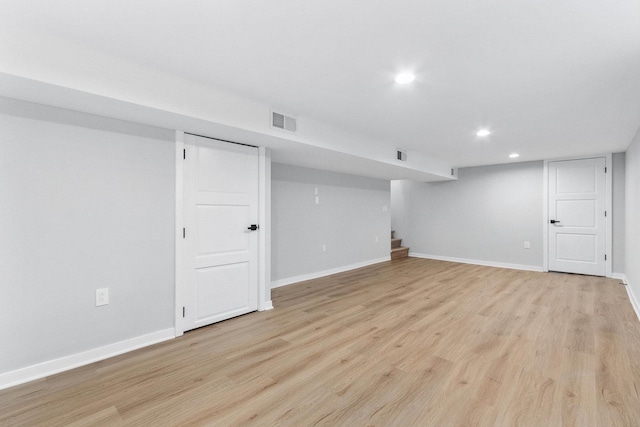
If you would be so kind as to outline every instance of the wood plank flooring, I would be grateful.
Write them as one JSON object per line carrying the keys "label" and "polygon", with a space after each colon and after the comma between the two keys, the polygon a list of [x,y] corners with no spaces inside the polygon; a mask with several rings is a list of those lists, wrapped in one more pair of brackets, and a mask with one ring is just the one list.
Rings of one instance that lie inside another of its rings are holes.
{"label": "wood plank flooring", "polygon": [[640,426],[640,326],[623,287],[617,280],[566,274],[527,272],[412,258],[406,258],[273,290],[273,311],[246,315],[191,332],[170,341],[0,392],[0,426],[87,425],[126,426],[233,426],[238,425],[333,426]]}

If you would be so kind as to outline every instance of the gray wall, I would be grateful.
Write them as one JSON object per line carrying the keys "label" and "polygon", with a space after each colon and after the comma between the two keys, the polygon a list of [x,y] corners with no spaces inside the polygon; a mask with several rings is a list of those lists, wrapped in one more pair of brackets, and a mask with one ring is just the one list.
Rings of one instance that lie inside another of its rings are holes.
{"label": "gray wall", "polygon": [[[427,255],[542,268],[543,260],[542,242],[543,228],[543,206],[542,195],[543,185],[542,162],[521,163],[459,169],[458,181],[431,183],[419,183],[407,181],[392,182],[392,206],[394,221],[392,225],[405,246],[409,246],[414,253]],[[524,249],[524,240],[530,241],[531,249]]]}
{"label": "gray wall", "polygon": [[[460,169],[458,181],[439,183],[417,183],[406,181],[392,181],[392,226],[405,245],[410,246],[411,252],[427,255],[542,268],[543,262],[542,236],[543,232],[543,162],[518,163]],[[614,273],[623,273],[625,269],[625,203],[625,153],[617,153],[612,156],[613,180],[613,252],[612,265]],[[524,249],[524,240],[531,241],[531,249]]]}
{"label": "gray wall", "polygon": [[[173,327],[174,221],[174,146],[172,132],[73,112],[0,98],[0,285],[0,373],[6,372]],[[109,287],[111,303],[107,306],[95,307],[95,289]]]}
{"label": "gray wall", "polygon": [[[272,280],[277,287],[279,281],[388,257],[390,253],[390,185],[388,181],[273,163],[272,168]],[[319,204],[315,203],[315,188],[318,189]],[[322,245],[326,245],[326,252],[322,251]]]}
{"label": "gray wall", "polygon": [[640,190],[640,129],[632,142],[626,153],[625,172],[626,181],[625,216],[626,229],[625,248],[625,273],[629,282],[629,286],[637,301],[640,302]]}

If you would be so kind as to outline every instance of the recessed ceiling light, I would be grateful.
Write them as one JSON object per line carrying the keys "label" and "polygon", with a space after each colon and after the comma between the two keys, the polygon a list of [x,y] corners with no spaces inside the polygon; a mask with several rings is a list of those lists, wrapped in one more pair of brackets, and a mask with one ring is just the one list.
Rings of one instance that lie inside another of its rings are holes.
{"label": "recessed ceiling light", "polygon": [[519,154],[515,153],[513,153],[509,155],[509,158],[515,158],[519,157]]}
{"label": "recessed ceiling light", "polygon": [[485,129],[481,129],[475,134],[480,137],[484,137],[489,135],[492,133],[489,130]]}
{"label": "recessed ceiling light", "polygon": [[397,75],[395,79],[395,82],[399,84],[406,84],[411,82],[415,80],[415,75],[412,73],[408,72],[404,72]]}

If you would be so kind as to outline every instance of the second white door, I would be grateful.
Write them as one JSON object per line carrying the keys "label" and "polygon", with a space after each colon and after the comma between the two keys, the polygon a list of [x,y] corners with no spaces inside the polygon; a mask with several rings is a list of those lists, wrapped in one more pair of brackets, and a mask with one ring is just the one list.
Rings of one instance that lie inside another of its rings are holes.
{"label": "second white door", "polygon": [[184,215],[185,219],[184,242],[184,290],[183,331],[189,330],[257,310],[258,286],[258,238],[257,221],[258,217],[259,155],[257,148],[214,140],[187,134],[185,138],[184,181]]}
{"label": "second white door", "polygon": [[549,270],[554,271],[606,276],[606,162],[605,158],[586,159],[548,162],[548,211],[549,225],[548,247]]}

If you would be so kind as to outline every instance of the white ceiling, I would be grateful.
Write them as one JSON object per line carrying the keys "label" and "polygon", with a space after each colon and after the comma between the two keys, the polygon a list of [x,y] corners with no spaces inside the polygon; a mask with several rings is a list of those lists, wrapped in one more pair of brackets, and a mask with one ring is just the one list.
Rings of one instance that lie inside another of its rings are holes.
{"label": "white ceiling", "polygon": [[[341,0],[201,1],[121,0],[98,1],[75,0],[0,0],[0,21],[53,36],[67,38],[118,57],[238,95],[295,114],[302,126],[307,116],[390,146],[420,152],[457,167],[511,162],[507,155],[518,151],[520,161],[624,151],[640,125],[640,0],[526,0],[522,1],[476,0]],[[411,70],[418,76],[412,85],[398,86],[393,80],[395,72]],[[483,126],[493,130],[489,138],[479,139],[474,133]]]}

